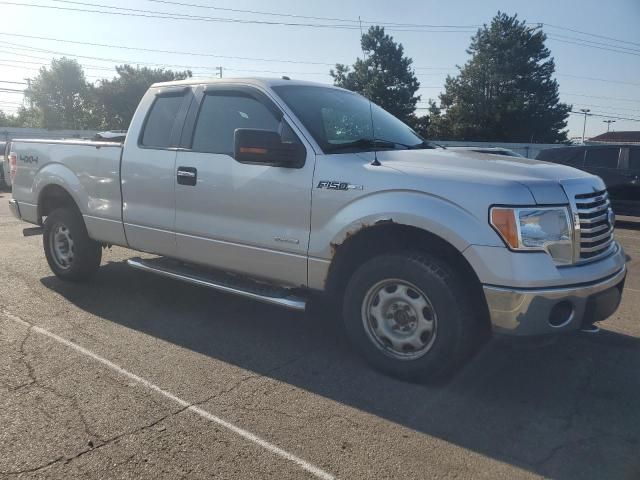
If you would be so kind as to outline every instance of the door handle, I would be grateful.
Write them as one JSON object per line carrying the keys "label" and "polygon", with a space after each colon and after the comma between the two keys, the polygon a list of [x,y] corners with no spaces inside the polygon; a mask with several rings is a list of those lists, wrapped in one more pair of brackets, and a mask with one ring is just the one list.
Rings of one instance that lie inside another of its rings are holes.
{"label": "door handle", "polygon": [[197,169],[192,167],[179,167],[177,170],[177,183],[181,185],[194,186],[197,184]]}

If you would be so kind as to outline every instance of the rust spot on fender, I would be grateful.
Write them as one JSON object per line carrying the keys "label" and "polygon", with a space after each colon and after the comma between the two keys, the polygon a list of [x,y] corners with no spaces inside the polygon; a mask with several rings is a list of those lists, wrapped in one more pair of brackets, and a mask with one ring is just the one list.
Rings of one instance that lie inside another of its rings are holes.
{"label": "rust spot on fender", "polygon": [[[373,226],[369,223],[359,223],[355,229],[349,230],[345,232],[344,237],[340,243],[336,242],[331,242],[330,244],[331,256],[331,260],[335,255],[339,247],[352,236],[364,229]],[[387,219],[380,219],[374,222],[373,225],[381,225],[387,224],[391,224],[395,223],[391,217]]]}

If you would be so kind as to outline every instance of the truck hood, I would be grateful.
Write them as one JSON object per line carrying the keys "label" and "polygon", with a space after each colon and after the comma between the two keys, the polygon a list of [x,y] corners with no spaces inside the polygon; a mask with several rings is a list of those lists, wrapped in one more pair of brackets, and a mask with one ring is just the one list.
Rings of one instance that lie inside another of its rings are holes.
{"label": "truck hood", "polygon": [[527,187],[537,204],[567,203],[567,197],[561,185],[563,181],[593,177],[589,174],[571,167],[531,159],[479,153],[471,151],[448,151],[444,148],[434,150],[399,150],[378,152],[378,160],[385,166],[413,176],[439,176],[445,173],[461,182],[494,184],[514,182]]}

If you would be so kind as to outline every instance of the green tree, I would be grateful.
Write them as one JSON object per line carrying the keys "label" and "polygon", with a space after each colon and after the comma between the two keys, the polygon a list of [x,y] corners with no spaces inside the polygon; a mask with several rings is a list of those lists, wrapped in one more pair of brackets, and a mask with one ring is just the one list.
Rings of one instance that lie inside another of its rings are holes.
{"label": "green tree", "polygon": [[192,75],[190,71],[175,72],[171,70],[143,68],[128,65],[116,66],[118,76],[110,80],[101,80],[98,85],[92,88],[92,122],[96,128],[105,129],[127,129],[135,111],[142,97],[149,87],[154,83],[188,78]]}
{"label": "green tree", "polygon": [[440,109],[444,113],[431,124],[452,139],[524,142],[557,142],[566,140],[566,122],[571,106],[559,102],[558,83],[553,78],[555,63],[545,45],[546,36],[540,28],[527,26],[526,21],[519,21],[517,17],[498,12],[489,26],[485,25],[476,32],[467,51],[472,57],[461,69],[458,76],[446,78],[445,92],[440,95]]}
{"label": "green tree", "polygon": [[16,115],[8,114],[1,110],[0,111],[0,127],[13,127],[20,126],[17,119]]}
{"label": "green tree", "polygon": [[[23,109],[22,116],[31,123],[35,121],[38,125],[29,124],[24,126],[40,126],[45,128],[76,129],[86,128],[89,86],[86,81],[83,70],[76,60],[64,58],[53,59],[49,68],[43,66],[36,77],[31,80],[30,85],[25,91],[25,96],[32,105],[29,109]],[[17,112],[19,117],[21,112]]]}
{"label": "green tree", "polygon": [[405,56],[402,44],[395,42],[391,36],[385,34],[384,28],[377,26],[373,26],[361,37],[361,46],[366,59],[357,58],[352,67],[341,64],[337,64],[330,72],[335,85],[360,93],[403,121],[410,123],[415,120],[414,112],[420,96],[415,95],[420,85],[412,69],[412,59]]}

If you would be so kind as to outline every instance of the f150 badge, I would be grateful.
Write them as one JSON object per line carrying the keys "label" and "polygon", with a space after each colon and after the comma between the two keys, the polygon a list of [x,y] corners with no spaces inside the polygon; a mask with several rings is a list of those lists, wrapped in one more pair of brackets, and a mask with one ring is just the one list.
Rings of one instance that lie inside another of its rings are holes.
{"label": "f150 badge", "polygon": [[363,185],[357,185],[351,184],[347,182],[335,181],[319,181],[317,188],[321,189],[338,190],[363,190]]}

